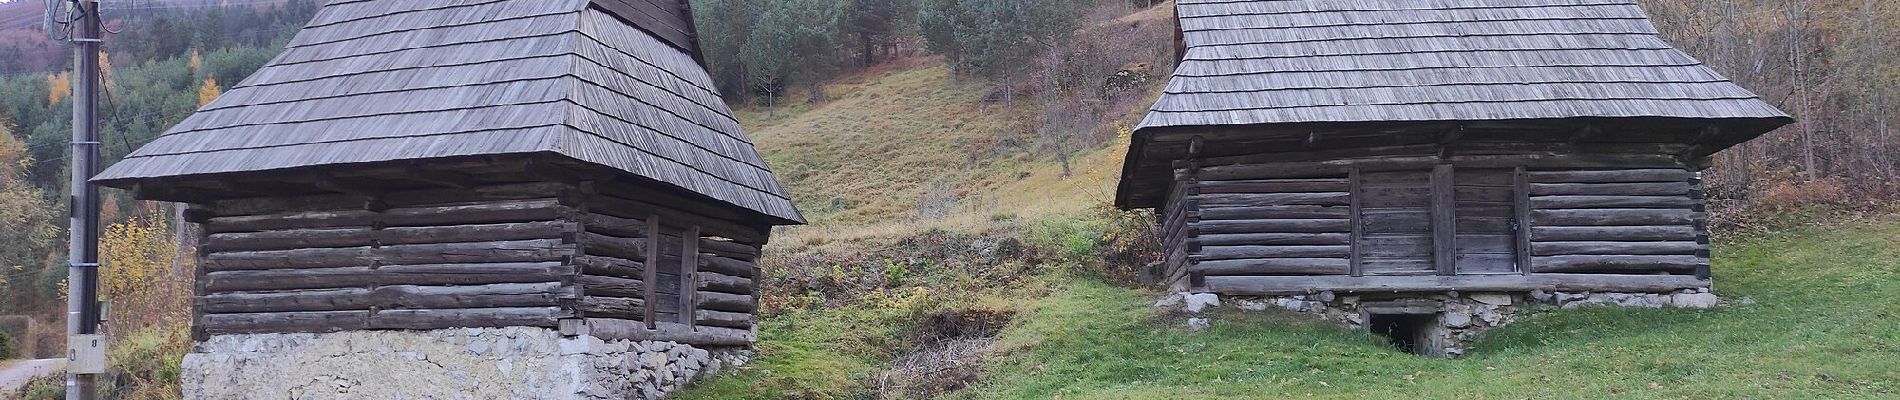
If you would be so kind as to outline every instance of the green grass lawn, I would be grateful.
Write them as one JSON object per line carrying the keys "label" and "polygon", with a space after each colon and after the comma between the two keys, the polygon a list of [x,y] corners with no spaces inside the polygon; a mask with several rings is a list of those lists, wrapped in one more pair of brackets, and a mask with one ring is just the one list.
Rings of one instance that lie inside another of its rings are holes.
{"label": "green grass lawn", "polygon": [[[1734,304],[1713,311],[1600,308],[1571,311],[1540,310],[1478,341],[1469,357],[1454,360],[1424,359],[1391,350],[1369,335],[1278,314],[1223,312],[1210,332],[1194,333],[1180,329],[1181,319],[1158,317],[1149,306],[1156,295],[1077,278],[1049,277],[1047,295],[1019,302],[1019,316],[994,347],[978,383],[952,397],[985,398],[1377,398],[1776,398],[1900,398],[1900,221],[1809,229],[1717,246],[1717,292]],[[858,398],[867,396],[863,378],[879,370],[880,355],[852,350],[872,347],[847,338],[893,337],[899,333],[874,330],[903,316],[869,307],[815,312],[777,318],[767,324],[762,357],[751,371],[716,380],[687,398]]]}

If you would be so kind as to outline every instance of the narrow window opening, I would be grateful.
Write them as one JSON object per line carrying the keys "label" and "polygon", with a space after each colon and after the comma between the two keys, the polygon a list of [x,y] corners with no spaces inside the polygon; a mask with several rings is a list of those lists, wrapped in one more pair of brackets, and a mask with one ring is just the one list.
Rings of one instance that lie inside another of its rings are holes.
{"label": "narrow window opening", "polygon": [[1390,344],[1406,352],[1421,355],[1433,355],[1434,345],[1437,341],[1433,335],[1436,331],[1437,315],[1431,314],[1371,314],[1367,325],[1371,332],[1385,337]]}

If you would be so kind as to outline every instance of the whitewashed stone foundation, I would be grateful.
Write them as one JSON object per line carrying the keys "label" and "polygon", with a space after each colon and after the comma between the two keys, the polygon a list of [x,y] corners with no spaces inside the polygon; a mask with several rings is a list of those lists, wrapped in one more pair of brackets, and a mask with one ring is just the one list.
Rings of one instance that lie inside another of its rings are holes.
{"label": "whitewashed stone foundation", "polygon": [[1243,296],[1222,298],[1208,293],[1176,293],[1157,302],[1155,306],[1169,311],[1178,310],[1189,314],[1188,327],[1192,330],[1205,330],[1210,324],[1203,311],[1229,305],[1244,311],[1286,310],[1308,315],[1355,329],[1365,330],[1374,315],[1407,315],[1429,320],[1418,343],[1417,354],[1444,357],[1459,357],[1466,353],[1468,343],[1486,331],[1512,323],[1524,307],[1537,306],[1571,309],[1588,306],[1614,306],[1648,308],[1666,307],[1704,309],[1720,306],[1721,300],[1706,288],[1664,293],[1550,292],[1539,291],[1510,293],[1461,293],[1457,292],[1360,295],[1336,295],[1330,292],[1311,295],[1260,297]]}
{"label": "whitewashed stone foundation", "polygon": [[659,399],[692,383],[695,379],[746,363],[752,352],[747,349],[702,349],[671,342],[604,341],[590,336],[564,337],[552,329],[516,327],[452,329],[425,331],[360,331],[323,334],[263,334],[215,336],[199,344],[183,360],[182,394],[189,399]]}

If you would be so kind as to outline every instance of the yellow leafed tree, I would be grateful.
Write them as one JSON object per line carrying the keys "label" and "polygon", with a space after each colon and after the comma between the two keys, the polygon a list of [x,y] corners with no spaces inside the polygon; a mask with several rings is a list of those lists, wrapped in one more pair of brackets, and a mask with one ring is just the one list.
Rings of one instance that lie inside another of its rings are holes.
{"label": "yellow leafed tree", "polygon": [[106,227],[100,242],[102,267],[100,277],[102,296],[113,304],[110,320],[119,331],[128,332],[160,324],[176,324],[188,321],[191,297],[190,278],[194,273],[194,266],[182,265],[175,268],[172,261],[179,250],[166,219],[157,212]]}
{"label": "yellow leafed tree", "polygon": [[198,92],[199,106],[207,105],[221,95],[221,92],[215,78],[206,78]]}
{"label": "yellow leafed tree", "polygon": [[199,51],[195,48],[189,53],[188,62],[188,72],[193,76],[197,76],[202,66],[202,57]]}
{"label": "yellow leafed tree", "polygon": [[100,69],[99,73],[101,81],[106,88],[110,90],[117,90],[116,81],[114,74],[114,69],[110,61],[110,57],[104,52],[98,53],[98,63]]}
{"label": "yellow leafed tree", "polygon": [[54,207],[46,203],[41,191],[26,181],[26,171],[33,163],[24,146],[4,125],[0,125],[0,272],[7,270],[41,266],[39,262],[45,255],[60,233],[54,222]]}
{"label": "yellow leafed tree", "polygon": [[48,85],[48,105],[55,105],[70,96],[72,88],[69,74],[63,72],[57,74],[49,75],[47,79]]}

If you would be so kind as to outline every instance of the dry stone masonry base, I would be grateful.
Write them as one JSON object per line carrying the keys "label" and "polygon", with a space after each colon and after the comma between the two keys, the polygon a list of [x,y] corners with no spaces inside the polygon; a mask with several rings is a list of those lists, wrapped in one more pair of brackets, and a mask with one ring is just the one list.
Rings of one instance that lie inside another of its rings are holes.
{"label": "dry stone masonry base", "polygon": [[556,331],[543,328],[514,327],[451,329],[424,331],[361,331],[321,334],[258,334],[214,336],[200,343],[183,361],[183,389],[185,399],[334,399],[351,398],[402,399],[657,399],[687,386],[697,378],[716,374],[722,369],[741,366],[752,356],[749,349],[703,349],[671,342],[603,341],[592,336],[564,337]]}
{"label": "dry stone masonry base", "polygon": [[1357,329],[1369,330],[1394,339],[1394,343],[1421,355],[1443,357],[1463,356],[1470,341],[1488,330],[1510,324],[1524,307],[1537,306],[1571,309],[1587,306],[1612,306],[1654,308],[1666,307],[1704,309],[1720,306],[1720,299],[1705,288],[1664,293],[1550,292],[1539,291],[1508,293],[1431,293],[1340,295],[1328,292],[1311,295],[1262,297],[1253,296],[1223,297],[1209,293],[1176,293],[1157,302],[1155,306],[1166,311],[1178,310],[1188,314],[1187,327],[1192,330],[1203,330],[1212,325],[1209,316],[1202,313],[1218,307],[1228,306],[1247,311],[1287,310]]}

